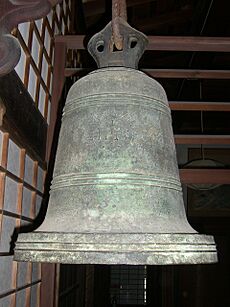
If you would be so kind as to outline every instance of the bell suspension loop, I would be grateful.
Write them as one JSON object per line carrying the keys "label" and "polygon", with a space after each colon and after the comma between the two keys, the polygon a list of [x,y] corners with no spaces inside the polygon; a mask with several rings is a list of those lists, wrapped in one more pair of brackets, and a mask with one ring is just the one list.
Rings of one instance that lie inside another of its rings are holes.
{"label": "bell suspension loop", "polygon": [[148,43],[147,37],[142,33],[133,28],[127,23],[126,2],[125,0],[113,0],[112,21],[108,23],[104,29],[92,37],[89,42],[87,48],[89,52],[96,62],[99,68],[110,67],[124,67],[136,69],[138,68],[139,59],[140,59]]}

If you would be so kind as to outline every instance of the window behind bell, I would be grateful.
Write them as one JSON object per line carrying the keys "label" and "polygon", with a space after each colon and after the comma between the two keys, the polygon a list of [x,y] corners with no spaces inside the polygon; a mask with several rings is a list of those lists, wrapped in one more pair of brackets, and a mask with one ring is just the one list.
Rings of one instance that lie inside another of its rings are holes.
{"label": "window behind bell", "polygon": [[111,306],[122,305],[146,305],[146,266],[137,266],[113,265],[111,266],[110,289]]}

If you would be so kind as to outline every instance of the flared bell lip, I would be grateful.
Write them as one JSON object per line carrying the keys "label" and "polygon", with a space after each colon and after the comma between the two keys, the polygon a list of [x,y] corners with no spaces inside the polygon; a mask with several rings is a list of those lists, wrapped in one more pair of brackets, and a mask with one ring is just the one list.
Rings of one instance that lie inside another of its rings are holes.
{"label": "flared bell lip", "polygon": [[21,261],[78,264],[104,264],[111,265],[115,264],[134,265],[165,265],[188,264],[195,264],[216,263],[218,260],[215,242],[212,236],[198,234],[196,233],[173,233],[169,234],[163,233],[100,233],[67,233],[37,232],[20,234],[15,248],[14,260]]}

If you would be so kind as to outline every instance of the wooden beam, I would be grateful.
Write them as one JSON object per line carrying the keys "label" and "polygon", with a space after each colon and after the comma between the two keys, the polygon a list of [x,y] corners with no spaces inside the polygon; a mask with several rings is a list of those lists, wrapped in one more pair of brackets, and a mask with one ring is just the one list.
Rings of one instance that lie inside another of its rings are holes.
{"label": "wooden beam", "polygon": [[59,42],[55,42],[54,57],[54,65],[53,80],[52,91],[51,108],[50,123],[48,131],[48,135],[46,153],[46,160],[49,161],[50,156],[51,152],[52,144],[54,133],[57,116],[58,108],[65,80],[64,69],[65,71],[66,53],[66,45],[63,43]]}
{"label": "wooden beam", "polygon": [[230,52],[230,37],[205,37],[183,36],[179,37],[175,36],[148,36],[149,43],[147,47],[147,50],[170,51],[198,51],[203,52],[207,51],[212,52]]}
{"label": "wooden beam", "polygon": [[230,102],[209,102],[195,101],[197,102],[191,101],[169,101],[169,105],[171,109],[171,110],[180,111],[230,111]]}
{"label": "wooden beam", "polygon": [[230,70],[205,70],[185,69],[140,69],[144,72],[150,76],[156,78],[177,78],[196,79],[230,79]]}
{"label": "wooden beam", "polygon": [[177,144],[194,144],[192,145],[199,144],[197,145],[201,144],[208,145],[208,144],[213,145],[229,145],[230,143],[230,135],[174,135],[176,145]]}
{"label": "wooden beam", "polygon": [[53,307],[54,306],[55,294],[56,289],[55,288],[55,279],[56,269],[56,265],[52,263],[42,263],[41,276],[42,274],[41,293],[40,299],[41,301],[41,305],[39,306],[49,307],[47,306]]}
{"label": "wooden beam", "polygon": [[[230,37],[206,37],[180,36],[182,37],[174,36],[148,36],[149,43],[146,50],[169,51],[193,51],[208,52],[206,51],[213,52],[230,52]],[[81,35],[67,35],[63,36],[56,36],[55,40],[58,42],[62,42],[67,44],[67,48],[72,49],[85,49],[83,42],[85,36]]]}
{"label": "wooden beam", "polygon": [[85,36],[83,35],[58,35],[56,36],[55,37],[55,43],[61,43],[66,44],[66,48],[69,49],[86,49],[86,46],[84,44],[84,40]]}
{"label": "wooden beam", "polygon": [[[230,70],[203,70],[181,69],[140,69],[144,72],[151,77],[156,78],[176,78],[181,79],[179,78],[190,79],[230,79]],[[71,76],[78,73],[85,72],[83,71],[88,72],[92,70],[91,68],[66,68],[65,71],[65,76]]]}
{"label": "wooden beam", "polygon": [[86,74],[94,69],[86,68],[87,69],[81,68],[65,68],[64,72],[65,76],[66,77],[70,77],[76,74],[80,74],[79,73],[81,74],[83,72]]}
{"label": "wooden beam", "polygon": [[210,184],[214,183],[219,184],[230,184],[230,170],[228,169],[180,169],[179,171],[181,182],[185,184]]}

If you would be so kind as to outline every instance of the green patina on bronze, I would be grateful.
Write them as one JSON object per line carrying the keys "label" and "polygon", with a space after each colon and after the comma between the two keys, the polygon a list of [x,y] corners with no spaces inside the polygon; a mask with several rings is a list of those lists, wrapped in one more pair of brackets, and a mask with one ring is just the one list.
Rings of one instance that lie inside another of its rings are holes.
{"label": "green patina on bronze", "polygon": [[[123,21],[121,26],[126,29],[125,49],[115,54],[111,51],[110,67],[104,67],[103,55],[96,47],[103,41],[106,54],[110,52],[103,38],[111,35],[111,25],[106,26],[105,30],[95,36],[89,44],[91,54],[98,56],[97,61],[103,67],[82,78],[73,85],[68,95],[63,116],[49,205],[45,221],[35,232],[19,235],[15,250],[15,260],[26,261],[73,263],[124,264],[182,264],[211,263],[217,261],[216,246],[212,237],[199,234],[188,224],[185,213],[178,171],[170,111],[165,92],[160,84],[143,73],[135,69],[137,60],[141,56],[146,40],[140,33],[132,29]],[[123,52],[130,56],[127,67],[119,67],[119,58],[122,64],[125,58]],[[130,48],[129,37],[138,38],[136,48]],[[135,56],[132,63],[132,51]]]}

